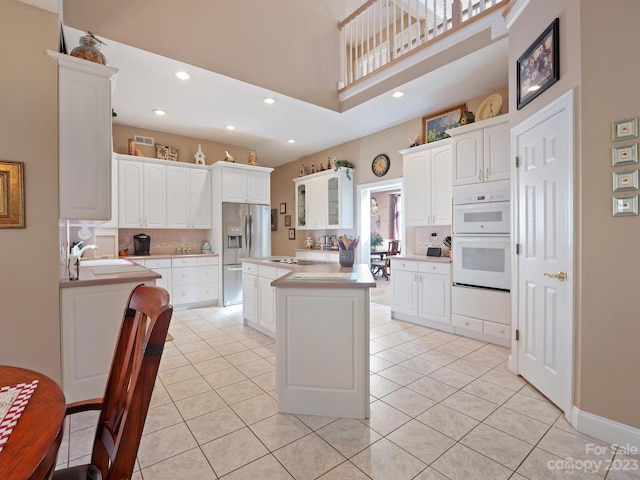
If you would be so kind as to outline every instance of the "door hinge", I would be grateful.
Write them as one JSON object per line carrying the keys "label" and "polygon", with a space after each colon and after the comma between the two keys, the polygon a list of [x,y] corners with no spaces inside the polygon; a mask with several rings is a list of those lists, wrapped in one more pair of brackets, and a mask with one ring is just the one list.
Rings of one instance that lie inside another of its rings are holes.
{"label": "door hinge", "polygon": [[515,334],[515,340],[518,341],[519,341],[519,331],[520,330],[516,329]]}
{"label": "door hinge", "polygon": [[515,159],[515,167],[518,168],[519,168],[519,156],[516,156]]}
{"label": "door hinge", "polygon": [[515,247],[516,255],[519,255],[520,253],[520,244],[518,243],[516,243]]}

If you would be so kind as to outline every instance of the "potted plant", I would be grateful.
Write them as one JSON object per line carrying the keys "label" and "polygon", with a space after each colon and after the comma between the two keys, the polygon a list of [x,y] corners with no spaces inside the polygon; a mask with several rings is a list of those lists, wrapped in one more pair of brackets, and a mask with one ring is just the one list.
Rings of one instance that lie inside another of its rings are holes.
{"label": "potted plant", "polygon": [[370,247],[372,251],[377,250],[375,249],[383,244],[383,238],[379,232],[371,232],[370,239]]}
{"label": "potted plant", "polygon": [[355,169],[355,165],[351,162],[347,160],[341,160],[336,158],[338,157],[334,157],[333,161],[332,159],[333,169],[337,172],[340,167],[344,167],[347,168],[346,175],[349,180],[351,180],[351,170]]}

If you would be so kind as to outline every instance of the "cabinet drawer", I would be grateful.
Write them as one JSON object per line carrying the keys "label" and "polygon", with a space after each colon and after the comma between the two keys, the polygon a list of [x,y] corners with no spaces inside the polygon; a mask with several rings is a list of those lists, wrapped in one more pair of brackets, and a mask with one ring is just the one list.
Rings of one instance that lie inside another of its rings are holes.
{"label": "cabinet drawer", "polygon": [[485,289],[471,288],[454,286],[452,289],[452,312],[463,316],[472,317],[497,323],[510,325],[510,293]]}
{"label": "cabinet drawer", "polygon": [[218,283],[218,270],[217,266],[198,266],[197,269],[197,273],[198,283]]}
{"label": "cabinet drawer", "polygon": [[199,283],[198,272],[199,274],[199,269],[196,267],[181,267],[177,268],[172,268],[172,276],[173,286],[190,285],[195,285]]}
{"label": "cabinet drawer", "polygon": [[429,273],[445,275],[450,275],[450,263],[425,262],[418,262],[418,272],[423,273]]}
{"label": "cabinet drawer", "polygon": [[481,333],[483,333],[483,322],[480,320],[468,317],[452,314],[452,324],[453,326]]}
{"label": "cabinet drawer", "polygon": [[217,284],[211,284],[189,285],[174,286],[172,302],[177,305],[197,302],[212,301],[217,300],[218,291]]}
{"label": "cabinet drawer", "polygon": [[183,267],[196,266],[197,264],[197,259],[194,257],[191,257],[187,258],[173,258],[171,259],[172,265],[172,267]]}
{"label": "cabinet drawer", "polygon": [[263,265],[258,265],[258,276],[269,279],[273,280],[277,278],[278,277],[277,272],[277,268]]}
{"label": "cabinet drawer", "polygon": [[167,258],[163,259],[149,259],[143,260],[144,264],[145,267],[153,270],[157,268],[170,268],[172,263],[170,258]]}
{"label": "cabinet drawer", "polygon": [[242,265],[242,269],[243,273],[249,273],[247,274],[257,275],[258,273],[258,265],[254,263],[244,262]]}
{"label": "cabinet drawer", "polygon": [[196,257],[196,264],[199,266],[218,265],[219,263],[219,257]]}
{"label": "cabinet drawer", "polygon": [[510,326],[502,324],[486,321],[484,321],[484,332],[485,334],[502,338],[509,339],[510,337]]}
{"label": "cabinet drawer", "polygon": [[391,266],[392,270],[399,270],[417,272],[418,270],[418,261],[413,261],[401,259],[395,259],[391,258]]}

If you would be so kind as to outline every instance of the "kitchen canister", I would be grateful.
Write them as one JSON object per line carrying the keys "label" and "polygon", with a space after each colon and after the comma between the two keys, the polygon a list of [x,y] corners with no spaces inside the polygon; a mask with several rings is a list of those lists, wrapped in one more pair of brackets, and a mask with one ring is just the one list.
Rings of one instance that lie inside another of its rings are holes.
{"label": "kitchen canister", "polygon": [[342,267],[353,267],[354,261],[354,257],[355,251],[353,250],[343,249],[339,251],[339,262]]}

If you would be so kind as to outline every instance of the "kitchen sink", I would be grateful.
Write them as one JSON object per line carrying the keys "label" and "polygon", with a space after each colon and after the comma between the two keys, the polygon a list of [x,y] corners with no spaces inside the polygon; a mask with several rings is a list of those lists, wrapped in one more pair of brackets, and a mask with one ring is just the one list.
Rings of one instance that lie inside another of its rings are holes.
{"label": "kitchen sink", "polygon": [[132,261],[124,259],[110,259],[83,260],[80,261],[80,266],[86,267],[109,266],[125,266],[135,264]]}

